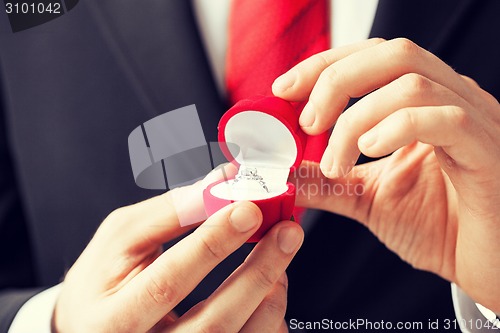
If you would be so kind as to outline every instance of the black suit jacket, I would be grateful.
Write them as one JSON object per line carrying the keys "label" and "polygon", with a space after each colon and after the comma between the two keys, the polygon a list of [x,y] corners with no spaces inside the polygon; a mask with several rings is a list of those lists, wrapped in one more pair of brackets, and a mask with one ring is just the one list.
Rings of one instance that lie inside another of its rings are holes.
{"label": "black suit jacket", "polygon": [[[194,103],[198,108],[207,140],[216,142],[216,124],[227,106],[217,92],[189,2],[185,0],[82,0],[72,11],[49,23],[15,34],[10,31],[6,15],[0,13],[0,85],[1,89],[0,130],[0,332],[5,332],[19,307],[30,297],[41,289],[58,283],[86,245],[102,220],[112,209],[145,199],[158,193],[138,188],[134,183],[127,150],[127,136],[134,128],[156,115]],[[306,220],[307,234],[303,248],[288,270],[290,283],[288,317],[303,320],[365,318],[370,320],[421,321],[437,318],[453,318],[449,284],[431,274],[414,270],[385,248],[362,226],[344,218],[321,212],[311,212]],[[405,36],[435,53],[460,72],[475,78],[486,90],[500,97],[500,48],[498,44],[500,1],[466,0],[414,1],[380,0],[371,35],[389,38]],[[181,313],[205,297],[240,263],[252,247],[246,245],[222,264],[177,308]]]}

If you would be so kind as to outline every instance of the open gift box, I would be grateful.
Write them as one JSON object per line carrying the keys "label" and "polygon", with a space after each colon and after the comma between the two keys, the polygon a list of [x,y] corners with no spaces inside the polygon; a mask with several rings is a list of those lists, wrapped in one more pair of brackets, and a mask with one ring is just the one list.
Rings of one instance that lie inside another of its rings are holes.
{"label": "open gift box", "polygon": [[205,209],[208,216],[212,214],[231,203],[242,200],[251,201],[261,209],[263,216],[263,223],[254,235],[250,238],[248,242],[257,242],[273,225],[282,220],[288,220],[292,218],[295,199],[295,186],[287,180],[291,171],[301,163],[306,141],[305,134],[300,128],[298,121],[298,115],[291,103],[276,97],[261,97],[238,102],[224,114],[219,123],[219,145],[226,158],[237,166],[239,170],[235,178],[221,180],[211,184],[203,191]]}

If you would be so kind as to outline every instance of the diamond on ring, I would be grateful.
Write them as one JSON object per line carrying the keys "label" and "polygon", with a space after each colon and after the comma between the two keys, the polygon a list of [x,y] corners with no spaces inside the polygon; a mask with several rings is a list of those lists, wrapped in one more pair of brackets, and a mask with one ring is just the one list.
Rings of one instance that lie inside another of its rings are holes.
{"label": "diamond on ring", "polygon": [[267,192],[269,193],[269,190],[264,180],[263,181],[263,177],[257,174],[257,169],[255,168],[247,167],[245,168],[241,168],[235,178],[233,182],[233,185],[243,180],[247,180],[254,181],[258,182],[261,187]]}

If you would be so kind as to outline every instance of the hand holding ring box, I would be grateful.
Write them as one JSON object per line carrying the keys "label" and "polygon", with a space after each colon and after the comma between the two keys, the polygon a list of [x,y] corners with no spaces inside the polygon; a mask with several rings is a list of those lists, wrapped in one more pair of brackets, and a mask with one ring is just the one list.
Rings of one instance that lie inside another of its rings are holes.
{"label": "hand holding ring box", "polygon": [[218,140],[225,157],[239,168],[238,173],[234,179],[221,180],[211,184],[204,190],[203,195],[206,214],[210,216],[222,208],[236,201],[244,200],[253,202],[261,209],[263,216],[263,222],[261,226],[248,242],[257,242],[278,221],[291,219],[295,202],[295,185],[287,181],[290,172],[301,164],[306,141],[306,135],[301,129],[298,122],[298,115],[291,103],[276,97],[259,97],[251,99],[239,101],[222,116],[218,128],[219,132]]}

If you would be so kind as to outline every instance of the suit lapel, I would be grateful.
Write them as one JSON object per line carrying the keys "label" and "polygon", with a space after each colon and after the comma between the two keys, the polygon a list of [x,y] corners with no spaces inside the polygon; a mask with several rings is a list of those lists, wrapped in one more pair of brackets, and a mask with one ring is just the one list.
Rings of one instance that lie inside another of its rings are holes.
{"label": "suit lapel", "polygon": [[196,104],[204,129],[207,141],[216,141],[217,122],[225,108],[217,91],[197,29],[193,15],[190,1],[182,0],[152,0],[148,1],[128,0],[90,0],[85,2],[106,39],[110,50],[120,64],[134,90],[141,101],[149,118],[177,108],[191,104]]}

